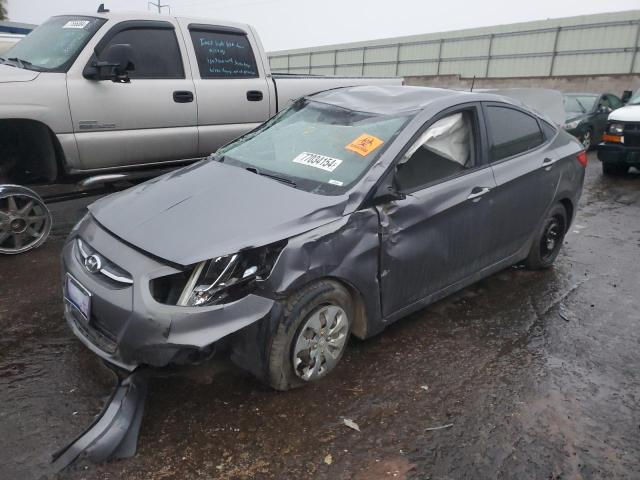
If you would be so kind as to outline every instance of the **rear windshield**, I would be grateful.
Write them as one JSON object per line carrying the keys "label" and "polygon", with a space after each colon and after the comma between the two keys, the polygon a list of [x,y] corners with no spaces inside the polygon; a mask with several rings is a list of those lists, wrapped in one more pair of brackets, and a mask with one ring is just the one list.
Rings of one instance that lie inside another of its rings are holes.
{"label": "rear windshield", "polygon": [[409,115],[389,116],[358,112],[305,99],[299,101],[256,131],[241,138],[218,151],[215,158],[226,163],[254,169],[258,172],[277,176],[294,183],[299,188],[319,194],[340,194],[361,177],[397,135],[409,119]]}

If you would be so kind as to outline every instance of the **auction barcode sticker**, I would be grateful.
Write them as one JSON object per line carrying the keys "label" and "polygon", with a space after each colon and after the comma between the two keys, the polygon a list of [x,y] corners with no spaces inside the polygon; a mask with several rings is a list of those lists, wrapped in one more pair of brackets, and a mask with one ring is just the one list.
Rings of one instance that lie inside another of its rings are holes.
{"label": "auction barcode sticker", "polygon": [[304,152],[294,158],[293,162],[305,165],[324,170],[329,172],[333,172],[342,162],[342,160],[322,155]]}
{"label": "auction barcode sticker", "polygon": [[61,28],[66,29],[84,29],[90,22],[91,21],[83,20],[70,20]]}

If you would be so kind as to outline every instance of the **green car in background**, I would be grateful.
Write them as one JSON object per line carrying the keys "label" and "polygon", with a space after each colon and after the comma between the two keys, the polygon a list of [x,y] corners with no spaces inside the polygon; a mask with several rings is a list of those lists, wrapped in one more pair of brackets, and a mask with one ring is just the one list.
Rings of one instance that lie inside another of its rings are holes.
{"label": "green car in background", "polygon": [[566,115],[566,119],[563,128],[569,133],[573,135],[581,141],[587,151],[599,142],[600,142],[605,129],[608,116],[612,111],[623,106],[622,102],[617,96],[607,93],[600,94],[594,93],[563,93],[563,102]]}

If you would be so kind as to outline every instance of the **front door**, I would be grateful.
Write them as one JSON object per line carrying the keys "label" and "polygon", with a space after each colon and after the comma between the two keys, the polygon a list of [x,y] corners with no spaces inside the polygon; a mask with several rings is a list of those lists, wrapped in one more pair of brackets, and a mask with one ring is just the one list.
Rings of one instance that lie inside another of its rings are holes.
{"label": "front door", "polygon": [[[131,83],[116,83],[110,80],[97,81],[84,78],[79,70],[68,76],[67,82],[70,105],[76,139],[83,168],[92,169],[127,166],[193,158],[197,157],[197,110],[194,87],[189,68],[185,68],[186,55],[181,37],[176,35],[175,25],[168,21],[125,21],[117,24],[109,30],[96,47],[98,61],[102,52],[111,45],[130,44],[134,57],[134,69],[129,74]],[[94,55],[88,63],[95,61]]]}
{"label": "front door", "polygon": [[460,111],[446,112],[430,124],[397,164],[396,182],[400,191],[407,197],[378,207],[381,225],[381,280],[383,312],[384,317],[399,313],[406,308],[461,281],[488,266],[491,262],[486,253],[491,249],[492,232],[487,227],[492,216],[492,191],[495,183],[491,168],[485,163],[479,127],[479,106],[473,105]]}

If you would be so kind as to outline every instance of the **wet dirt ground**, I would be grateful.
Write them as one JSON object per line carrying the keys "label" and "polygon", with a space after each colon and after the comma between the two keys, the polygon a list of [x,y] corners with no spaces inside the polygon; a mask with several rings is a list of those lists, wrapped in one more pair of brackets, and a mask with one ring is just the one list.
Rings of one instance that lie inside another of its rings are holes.
{"label": "wet dirt ground", "polygon": [[[514,479],[638,479],[640,470],[640,173],[605,179],[593,154],[579,212],[554,269],[536,273],[512,267],[393,325],[382,334],[365,342],[353,340],[340,368],[329,379],[286,394],[272,391],[232,367],[212,377],[206,369],[196,369],[186,378],[173,377],[152,379],[136,457],[96,466],[82,460],[60,474],[60,478],[355,479]],[[55,206],[58,227],[52,240],[36,251],[14,258],[0,258],[0,323],[4,329],[0,342],[0,477],[10,479],[49,477],[49,455],[79,433],[96,416],[112,387],[112,374],[72,336],[62,318],[58,257],[65,233],[82,213],[84,201]],[[344,417],[359,424],[360,433],[343,425]]]}

